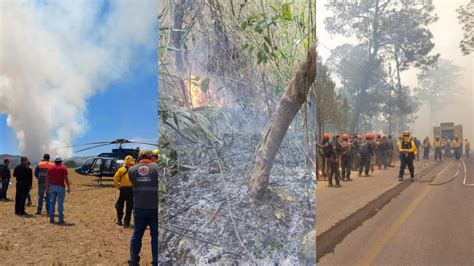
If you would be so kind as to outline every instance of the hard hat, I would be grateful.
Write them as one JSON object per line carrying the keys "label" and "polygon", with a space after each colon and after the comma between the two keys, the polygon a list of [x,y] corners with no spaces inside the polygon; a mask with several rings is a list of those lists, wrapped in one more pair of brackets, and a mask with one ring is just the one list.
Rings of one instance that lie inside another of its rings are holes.
{"label": "hard hat", "polygon": [[410,136],[410,132],[408,131],[404,131],[402,135],[403,136]]}
{"label": "hard hat", "polygon": [[342,137],[343,140],[348,140],[349,139],[349,135],[347,134],[343,134]]}
{"label": "hard hat", "polygon": [[56,156],[54,161],[57,162],[62,162],[62,158],[60,156]]}
{"label": "hard hat", "polygon": [[150,159],[153,155],[152,151],[151,151],[147,149],[143,149],[145,150],[140,150],[139,155],[139,159]]}
{"label": "hard hat", "polygon": [[366,133],[365,137],[366,139],[370,139],[371,138],[371,134],[370,133]]}
{"label": "hard hat", "polygon": [[152,152],[154,156],[158,156],[159,150],[158,149],[154,149],[156,150],[152,150],[154,151]]}
{"label": "hard hat", "polygon": [[329,139],[329,137],[330,137],[328,133],[324,133],[323,135],[323,139]]}
{"label": "hard hat", "polygon": [[134,165],[135,163],[135,158],[134,160],[133,156],[129,155],[125,157],[124,161],[126,165]]}

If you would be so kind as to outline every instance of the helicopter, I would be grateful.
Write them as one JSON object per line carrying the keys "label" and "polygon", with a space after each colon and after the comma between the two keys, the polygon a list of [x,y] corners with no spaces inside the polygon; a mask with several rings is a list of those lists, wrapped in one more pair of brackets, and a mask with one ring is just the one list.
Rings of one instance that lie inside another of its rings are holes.
{"label": "helicopter", "polygon": [[118,139],[111,141],[93,142],[57,148],[60,149],[89,146],[90,147],[82,148],[74,153],[79,153],[88,150],[110,145],[118,145],[118,148],[112,149],[111,152],[101,153],[86,160],[83,164],[73,170],[77,173],[84,176],[96,176],[97,186],[102,186],[103,177],[113,177],[118,169],[123,165],[125,157],[129,155],[138,160],[138,155],[140,150],[139,147],[135,148],[124,148],[123,145],[128,144],[140,144],[158,147],[158,143],[152,143],[123,139]]}

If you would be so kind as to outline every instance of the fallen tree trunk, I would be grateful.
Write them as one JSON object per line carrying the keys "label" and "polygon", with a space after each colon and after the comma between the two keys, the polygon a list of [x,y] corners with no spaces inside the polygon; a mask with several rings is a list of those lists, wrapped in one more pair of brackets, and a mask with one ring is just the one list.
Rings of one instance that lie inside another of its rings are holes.
{"label": "fallen tree trunk", "polygon": [[307,97],[310,86],[314,83],[316,75],[316,46],[315,41],[311,46],[305,61],[301,63],[292,79],[287,86],[271,118],[257,150],[255,167],[250,182],[250,194],[253,198],[260,199],[262,198],[267,188],[270,174],[276,154],[279,149],[289,127]]}

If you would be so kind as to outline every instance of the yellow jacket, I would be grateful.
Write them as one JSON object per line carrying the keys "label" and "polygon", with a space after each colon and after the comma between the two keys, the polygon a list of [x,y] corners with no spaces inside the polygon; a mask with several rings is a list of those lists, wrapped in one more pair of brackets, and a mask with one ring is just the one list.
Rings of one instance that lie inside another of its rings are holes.
{"label": "yellow jacket", "polygon": [[121,166],[117,171],[114,176],[114,186],[117,187],[132,187],[132,184],[129,178],[128,170],[126,166]]}
{"label": "yellow jacket", "polygon": [[[405,142],[410,142],[410,144],[411,148],[408,151],[408,153],[411,153],[416,154],[417,153],[417,149],[415,144],[413,140],[414,139],[405,139]],[[400,152],[403,148],[402,145],[402,141],[401,139],[398,143],[398,149]]]}

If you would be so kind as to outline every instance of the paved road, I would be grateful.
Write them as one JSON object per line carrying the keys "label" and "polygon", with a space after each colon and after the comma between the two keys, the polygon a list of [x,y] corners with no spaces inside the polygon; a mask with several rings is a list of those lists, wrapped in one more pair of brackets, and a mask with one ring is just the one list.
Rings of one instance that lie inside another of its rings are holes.
{"label": "paved road", "polygon": [[438,175],[432,182],[415,182],[381,209],[376,215],[366,221],[359,227],[353,231],[336,246],[334,252],[323,256],[316,265],[453,265],[474,265],[474,186],[467,186],[462,183],[474,184],[474,159],[464,160],[466,167],[466,172],[462,162],[454,161],[450,162],[446,161],[419,181],[428,181],[431,177]]}

